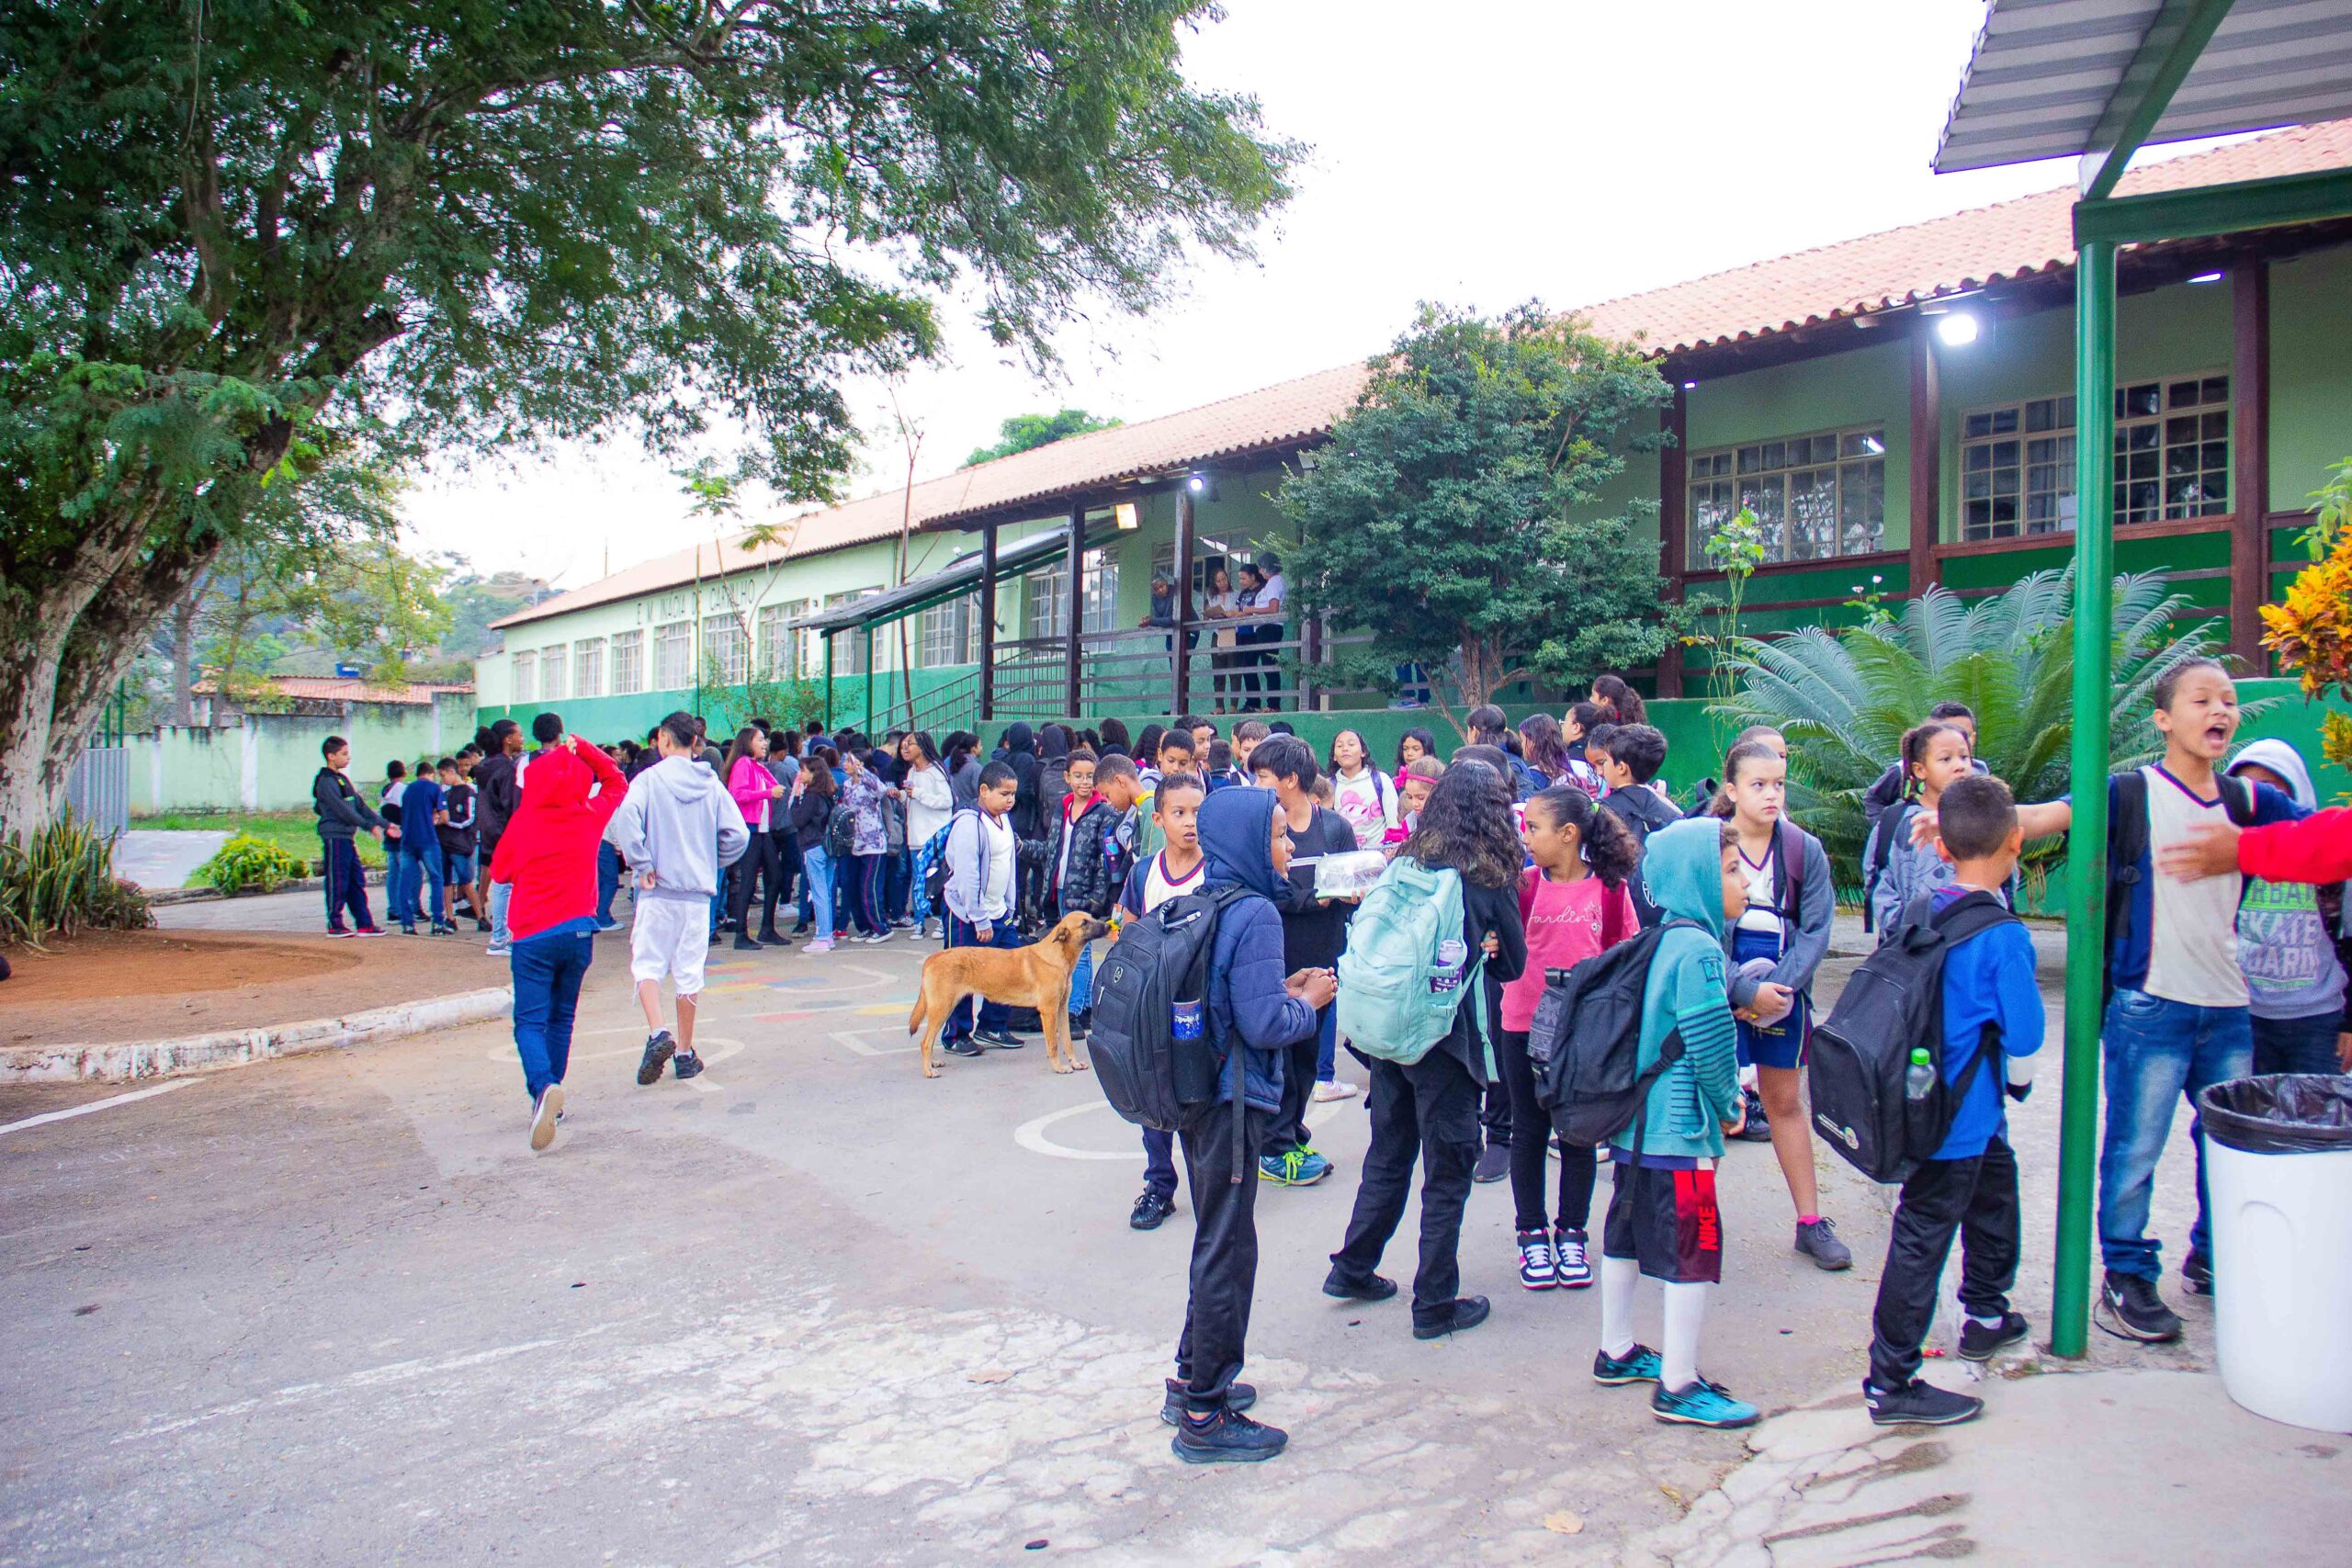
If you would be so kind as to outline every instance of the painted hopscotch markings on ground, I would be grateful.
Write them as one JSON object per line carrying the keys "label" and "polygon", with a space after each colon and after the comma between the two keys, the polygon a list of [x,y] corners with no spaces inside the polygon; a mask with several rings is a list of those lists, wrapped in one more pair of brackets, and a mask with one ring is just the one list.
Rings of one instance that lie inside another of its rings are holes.
{"label": "painted hopscotch markings on ground", "polygon": [[198,1080],[183,1078],[27,1118],[0,1126],[0,1135],[93,1113],[108,1109],[149,1099],[192,1086]]}
{"label": "painted hopscotch markings on ground", "polygon": [[[749,1049],[747,1042],[732,1037],[697,1031],[696,1048],[706,1062],[706,1073],[685,1081],[685,1087],[702,1093],[718,1092],[725,1087],[709,1077],[708,1068],[742,1054]],[[623,1058],[641,1058],[643,1036],[642,1025],[637,1023],[578,1030],[574,1039],[619,1034],[634,1037],[636,1043],[613,1049],[584,1051],[575,1049],[570,1056],[570,1064]],[[492,1048],[485,1053],[486,1060],[507,1063],[514,1058],[512,1046]]]}
{"label": "painted hopscotch markings on ground", "polygon": [[[1139,1146],[1121,1151],[1078,1148],[1060,1143],[1047,1135],[1047,1130],[1065,1121],[1095,1111],[1113,1111],[1107,1100],[1095,1099],[1032,1119],[1017,1127],[1012,1134],[1015,1145],[1035,1154],[1067,1159],[1095,1161],[1140,1161],[1145,1157]],[[1340,1103],[1329,1101],[1310,1105],[1304,1120],[1310,1129],[1324,1124],[1339,1111]]]}

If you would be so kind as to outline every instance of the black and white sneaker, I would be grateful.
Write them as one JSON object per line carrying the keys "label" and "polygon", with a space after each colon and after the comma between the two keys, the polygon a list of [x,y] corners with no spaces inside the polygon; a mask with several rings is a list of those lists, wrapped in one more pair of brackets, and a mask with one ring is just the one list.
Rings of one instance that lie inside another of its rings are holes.
{"label": "black and white sneaker", "polygon": [[2105,1331],[2122,1338],[2146,1343],[2162,1343],[2178,1340],[2182,1332],[2181,1320],[2162,1301],[2154,1280],[2136,1275],[2121,1274],[2110,1269],[2106,1272],[2100,1294],[2094,1312],[2094,1321]]}
{"label": "black and white sneaker", "polygon": [[2187,1254],[2182,1263],[2181,1273],[2183,1288],[2191,1294],[2209,1296],[2213,1293],[2213,1276],[2210,1258],[2207,1255],[2191,1251]]}
{"label": "black and white sneaker", "polygon": [[977,1037],[967,1037],[942,1041],[940,1048],[949,1054],[966,1057],[976,1057],[984,1054],[985,1047]]}
{"label": "black and white sneaker", "polygon": [[1949,1391],[1915,1378],[1903,1387],[1883,1391],[1867,1378],[1863,1384],[1864,1399],[1873,1424],[1883,1426],[1909,1425],[1932,1426],[1953,1425],[1972,1420],[1983,1412],[1984,1400]]}
{"label": "black and white sneaker", "polygon": [[1136,1200],[1131,1212],[1130,1228],[1138,1231],[1155,1230],[1173,1213],[1175,1206],[1171,1198],[1148,1189]]}
{"label": "black and white sneaker", "polygon": [[1766,1143],[1770,1141],[1771,1134],[1770,1119],[1757,1092],[1752,1089],[1743,1089],[1744,1122],[1741,1130],[1733,1136],[1741,1141]]}
{"label": "black and white sneaker", "polygon": [[676,1051],[675,1040],[668,1030],[662,1030],[649,1038],[636,1076],[639,1086],[650,1086],[658,1081],[663,1069]]}
{"label": "black and white sneaker", "polygon": [[[1187,1384],[1173,1377],[1165,1380],[1165,1393],[1160,1417],[1163,1423],[1171,1427],[1179,1426],[1187,1413]],[[1233,1382],[1227,1387],[1225,1408],[1237,1414],[1247,1411],[1255,1404],[1256,1392],[1253,1386],[1244,1382]]]}
{"label": "black and white sneaker", "polygon": [[985,1046],[1001,1050],[1017,1050],[1024,1047],[1026,1042],[1005,1031],[979,1030],[971,1037]]}
{"label": "black and white sneaker", "polygon": [[1984,1362],[2004,1348],[2021,1343],[2029,1337],[2029,1323],[2023,1315],[2013,1311],[2006,1313],[1999,1326],[1986,1326],[1973,1317],[1964,1319],[1956,1353],[1961,1359],[1973,1362]]}

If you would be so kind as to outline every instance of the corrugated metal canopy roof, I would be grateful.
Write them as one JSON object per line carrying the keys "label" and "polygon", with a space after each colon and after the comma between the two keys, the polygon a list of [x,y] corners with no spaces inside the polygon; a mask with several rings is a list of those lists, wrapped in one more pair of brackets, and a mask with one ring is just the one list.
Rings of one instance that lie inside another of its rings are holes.
{"label": "corrugated metal canopy roof", "polygon": [[[886,591],[829,607],[786,621],[781,630],[817,630],[828,635],[863,624],[896,620],[977,590],[981,577],[982,554],[977,550],[956,557],[940,570]],[[1000,578],[1052,561],[1066,554],[1069,527],[1065,523],[1000,548],[997,561]],[[1090,527],[1086,538],[1091,547],[1116,530],[1112,527]]]}
{"label": "corrugated metal canopy roof", "polygon": [[[2102,120],[2135,63],[2166,48],[2196,6],[2185,0],[1993,0],[1932,165],[1943,174],[2080,153],[2092,150]],[[2352,115],[2352,0],[2236,0],[2142,142],[2157,143],[2312,123]]]}

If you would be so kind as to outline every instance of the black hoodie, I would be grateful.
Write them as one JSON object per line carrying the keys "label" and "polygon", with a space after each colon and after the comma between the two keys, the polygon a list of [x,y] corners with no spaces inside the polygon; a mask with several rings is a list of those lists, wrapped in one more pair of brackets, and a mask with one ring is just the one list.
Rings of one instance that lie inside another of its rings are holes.
{"label": "black hoodie", "polygon": [[[1646,784],[1609,790],[1600,803],[1624,822],[1638,841],[1645,844],[1650,832],[1683,818],[1681,813]],[[1648,897],[1638,865],[1628,885],[1642,928],[1652,929],[1664,919],[1663,911]]]}

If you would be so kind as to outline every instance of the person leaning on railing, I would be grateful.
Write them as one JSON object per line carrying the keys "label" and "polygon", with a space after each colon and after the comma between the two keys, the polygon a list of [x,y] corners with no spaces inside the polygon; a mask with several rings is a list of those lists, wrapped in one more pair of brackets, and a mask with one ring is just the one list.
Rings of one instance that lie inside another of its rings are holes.
{"label": "person leaning on railing", "polygon": [[1235,660],[1247,671],[1240,678],[1240,689],[1249,694],[1243,711],[1260,709],[1261,676],[1253,671],[1263,669],[1263,706],[1270,709],[1281,706],[1282,682],[1279,656],[1271,647],[1284,641],[1284,612],[1288,588],[1277,557],[1269,550],[1242,569],[1243,580],[1238,610],[1237,645],[1241,650]]}

